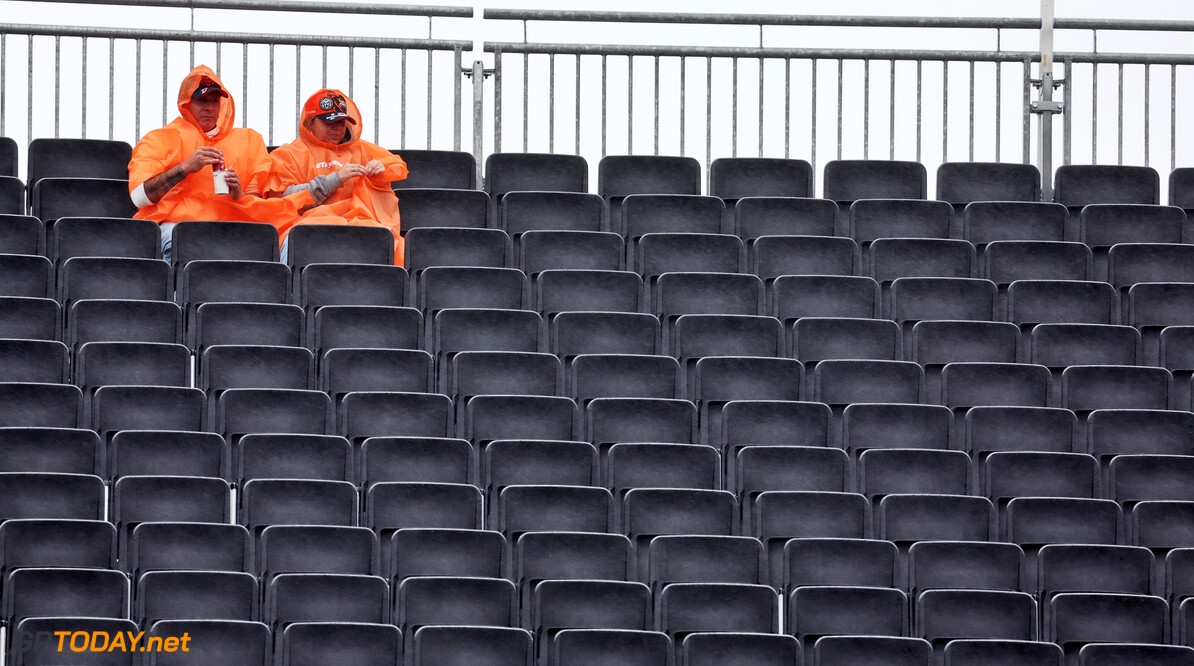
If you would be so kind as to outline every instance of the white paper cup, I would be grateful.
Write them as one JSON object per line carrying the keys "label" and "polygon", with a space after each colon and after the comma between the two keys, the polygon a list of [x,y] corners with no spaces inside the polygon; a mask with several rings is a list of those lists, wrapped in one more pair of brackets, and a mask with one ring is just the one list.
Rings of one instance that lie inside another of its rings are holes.
{"label": "white paper cup", "polygon": [[213,185],[215,194],[220,195],[225,195],[229,194],[229,188],[226,181],[226,171],[222,170],[213,171]]}

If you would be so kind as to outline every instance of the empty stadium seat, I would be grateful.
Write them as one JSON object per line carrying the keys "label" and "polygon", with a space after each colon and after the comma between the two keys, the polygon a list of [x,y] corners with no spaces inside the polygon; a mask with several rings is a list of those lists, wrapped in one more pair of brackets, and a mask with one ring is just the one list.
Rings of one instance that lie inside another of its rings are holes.
{"label": "empty stadium seat", "polygon": [[465,266],[499,268],[511,266],[513,262],[513,250],[510,238],[500,229],[472,229],[441,227],[422,227],[408,230],[406,236],[404,268],[413,273],[434,266]]}
{"label": "empty stadium seat", "polygon": [[768,313],[786,323],[801,317],[850,317],[871,318],[880,316],[880,291],[878,283],[870,277],[832,276],[811,275],[807,276],[781,276],[771,283],[767,291]]}
{"label": "empty stadium seat", "polygon": [[745,197],[813,197],[813,169],[805,160],[769,158],[717,158],[710,163],[708,176],[709,184],[708,189],[709,195],[718,197],[728,202],[740,200]]}
{"label": "empty stadium seat", "polygon": [[356,664],[372,666],[397,666],[401,663],[402,647],[401,633],[395,626],[384,624],[345,622],[295,622],[284,628],[278,650],[281,666],[349,665]]}
{"label": "empty stadium seat", "polygon": [[278,229],[270,224],[223,221],[185,221],[179,223],[173,230],[172,262],[179,268],[194,260],[215,260],[277,262],[279,257]]}
{"label": "empty stadium seat", "polygon": [[391,265],[395,263],[393,238],[389,229],[382,227],[343,225],[304,224],[295,226],[287,237],[288,251],[287,265],[292,269],[297,279],[306,265],[317,263],[347,263]]}
{"label": "empty stadium seat", "polygon": [[[6,217],[23,217],[27,211],[24,183],[18,178],[6,175],[0,175],[0,213]],[[44,226],[41,235],[42,245],[44,249]],[[31,252],[40,255],[43,252]],[[30,237],[25,237],[26,242]]]}
{"label": "empty stadium seat", "polygon": [[147,665],[155,666],[181,666],[206,663],[236,663],[248,666],[268,666],[271,651],[271,638],[269,629],[264,623],[226,620],[164,620],[154,624],[148,632],[149,637],[159,637],[165,639],[187,637],[195,641],[186,651],[148,653]]}
{"label": "empty stadium seat", "polygon": [[[401,210],[403,214],[402,233],[421,227],[448,228],[465,228],[480,229],[493,226],[490,219],[491,211],[491,199],[485,192],[471,189],[445,189],[425,187],[403,187],[399,197]],[[407,181],[395,181],[396,185]]]}
{"label": "empty stadium seat", "polygon": [[7,338],[15,338],[39,340],[57,340],[62,338],[62,317],[61,306],[54,300],[47,298],[34,298],[2,296],[0,300],[0,336]]}
{"label": "empty stadium seat", "polygon": [[451,438],[410,436],[406,437],[369,437],[364,440],[354,456],[358,468],[356,478],[359,484],[367,489],[373,484],[379,482],[407,482],[470,483],[476,478],[473,448],[467,440]]}
{"label": "empty stadium seat", "polygon": [[608,232],[584,231],[557,231],[533,230],[520,235],[517,244],[518,268],[532,278],[546,270],[587,270],[616,271],[624,268],[624,243],[619,235]]}
{"label": "empty stadium seat", "polygon": [[701,188],[700,165],[693,157],[680,157],[635,155],[607,155],[599,161],[597,193],[608,200],[633,194],[700,194]]}
{"label": "empty stadium seat", "polygon": [[130,218],[138,211],[129,196],[127,175],[122,173],[118,178],[75,177],[53,177],[41,178],[29,188],[31,214],[46,223],[64,217],[97,217]]}
{"label": "empty stadium seat", "polygon": [[1100,593],[1061,593],[1051,599],[1052,621],[1043,628],[1044,638],[1060,645],[1067,654],[1067,662],[1072,662],[1073,654],[1089,643],[1131,642],[1165,644],[1165,619],[1168,607],[1164,600],[1155,596]]}
{"label": "empty stadium seat", "polygon": [[577,408],[576,402],[568,398],[552,396],[500,395],[487,395],[470,398],[465,406],[463,423],[457,422],[457,435],[471,440],[480,445],[493,440],[504,439],[528,439],[571,440],[576,438],[573,417]]}
{"label": "empty stadium seat", "polygon": [[0,177],[0,251],[7,254],[46,255],[46,236],[44,224],[37,218],[23,214],[24,209],[22,201],[23,187],[19,180],[12,178]]}
{"label": "empty stadium seat", "polygon": [[385,549],[390,553],[384,563],[384,572],[387,577],[399,582],[413,576],[462,576],[500,578],[504,572],[507,542],[501,533],[494,531],[451,529],[404,528],[396,531]]}
{"label": "empty stadium seat", "polygon": [[464,484],[426,483],[375,483],[366,491],[364,525],[378,531],[380,538],[387,541],[393,531],[405,528],[435,528],[480,529],[482,525],[481,494],[475,486]]}
{"label": "empty stadium seat", "polygon": [[235,448],[236,465],[234,478],[241,483],[256,479],[299,479],[341,481],[354,481],[356,477],[352,462],[352,453],[349,443],[344,438],[329,435],[293,434],[270,434],[256,433],[243,436]]}
{"label": "empty stadium seat", "polygon": [[195,260],[182,267],[177,278],[176,300],[192,311],[199,304],[215,302],[230,302],[284,304],[290,301],[292,277],[289,268],[275,261],[265,262],[251,261]]}
{"label": "empty stadium seat", "polygon": [[300,525],[272,525],[261,530],[256,548],[256,572],[265,586],[277,575],[291,573],[331,573],[369,575],[380,572],[378,538],[369,528],[304,524]]}
{"label": "empty stadium seat", "polygon": [[0,339],[0,381],[8,382],[65,383],[69,380],[67,372],[69,350],[62,343],[55,341],[19,339]]}
{"label": "empty stadium seat", "polygon": [[519,191],[506,193],[499,199],[497,226],[507,232],[513,239],[525,232],[534,230],[579,231],[597,232],[601,230],[604,203],[599,195],[574,192]]}
{"label": "empty stadium seat", "polygon": [[924,639],[887,637],[859,635],[844,635],[842,636],[826,636],[816,640],[813,647],[815,663],[824,666],[919,666],[932,663],[933,655],[932,646]]}
{"label": "empty stadium seat", "polygon": [[64,342],[76,348],[89,342],[125,342],[184,343],[183,314],[179,306],[168,301],[89,299],[75,301],[67,312],[67,327]]}
{"label": "empty stadium seat", "polygon": [[914,633],[928,640],[941,650],[952,639],[993,639],[1031,641],[1037,639],[1037,603],[1030,594],[1016,591],[992,590],[928,590],[921,593],[915,602],[916,625]]}
{"label": "empty stadium seat", "polygon": [[908,550],[908,588],[914,597],[924,590],[945,589],[982,589],[1012,591],[1020,590],[1021,569],[1024,557],[1024,551],[1016,544],[963,541],[925,541],[912,544]]}
{"label": "empty stadium seat", "polygon": [[118,299],[170,301],[172,296],[170,292],[170,267],[165,261],[154,259],[87,257],[75,257],[65,261],[59,268],[57,284],[57,299],[66,304],[82,299]]}
{"label": "empty stadium seat", "polygon": [[588,192],[588,164],[581,155],[554,154],[550,153],[500,152],[491,154],[485,159],[485,191],[496,198],[512,191],[531,191]]}
{"label": "empty stadium seat", "polygon": [[822,198],[772,197],[747,197],[739,199],[734,206],[735,224],[733,233],[748,242],[763,236],[782,235],[833,236],[839,208],[834,201]]}
{"label": "empty stadium seat", "polygon": [[1159,204],[1159,176],[1154,168],[1146,167],[1095,165],[1076,165],[1068,164],[1056,168],[1054,183],[1054,201],[1072,208],[1079,208],[1089,204],[1119,203],[1136,204]]}
{"label": "empty stadium seat", "polygon": [[0,472],[48,472],[105,475],[104,447],[95,432],[86,429],[34,427],[17,428],[10,427],[0,430]]}
{"label": "empty stadium seat", "polygon": [[823,175],[822,197],[842,203],[863,199],[925,199],[927,195],[927,172],[924,166],[916,162],[873,160],[831,160],[825,164]]}
{"label": "empty stadium seat", "polygon": [[495,666],[531,666],[533,662],[532,635],[524,629],[500,627],[448,626],[423,626],[414,631],[412,663],[416,666],[468,666],[482,660]]}
{"label": "empty stadium seat", "polygon": [[786,604],[787,632],[800,640],[805,647],[806,659],[810,656],[812,646],[823,636],[860,635],[898,637],[906,632],[908,601],[904,592],[891,588],[855,586],[806,586],[795,589],[789,596]]}
{"label": "empty stadium seat", "polygon": [[1035,165],[997,162],[946,162],[939,166],[936,173],[936,199],[956,205],[977,202],[1035,202],[1040,199],[1041,175]]}
{"label": "empty stadium seat", "polygon": [[58,219],[49,230],[46,246],[48,258],[58,263],[73,257],[122,257],[152,259],[161,259],[161,238],[157,223],[151,220],[143,220],[120,218],[71,216]]}
{"label": "empty stadium seat", "polygon": [[112,519],[120,533],[119,553],[127,553],[129,535],[139,524],[147,522],[179,522],[230,523],[230,485],[220,478],[175,476],[126,476],[114,481],[112,493]]}
{"label": "empty stadium seat", "polygon": [[477,188],[477,165],[474,156],[470,152],[414,149],[395,149],[390,151],[401,156],[408,166],[409,172],[407,179],[392,182],[393,189],[398,190],[412,188],[449,188],[471,190]]}
{"label": "empty stadium seat", "polygon": [[214,433],[170,430],[122,430],[112,435],[108,449],[107,478],[112,479],[130,475],[190,475],[229,478],[230,454],[227,444],[222,437]]}
{"label": "empty stadium seat", "polygon": [[891,238],[950,239],[950,219],[952,212],[951,206],[945,202],[890,198],[863,198],[850,205],[848,235],[864,247],[877,239]]}
{"label": "empty stadium seat", "polygon": [[852,239],[823,236],[767,235],[758,237],[748,246],[749,256],[749,270],[764,280],[770,280],[785,275],[833,275],[850,276],[859,271],[861,262],[859,249]]}
{"label": "empty stadium seat", "polygon": [[902,581],[897,580],[897,549],[893,543],[879,540],[842,538],[793,538],[783,545],[782,558],[771,562],[771,584],[789,594],[799,588],[807,586],[841,586],[902,587]]}
{"label": "empty stadium seat", "polygon": [[243,572],[183,571],[150,571],[141,575],[137,582],[136,601],[132,616],[142,625],[149,626],[160,620],[221,620],[254,621],[258,619],[259,588],[256,578],[251,574]]}
{"label": "empty stadium seat", "polygon": [[419,349],[425,322],[417,309],[386,306],[362,306],[340,305],[319,307],[308,329],[307,346],[317,353],[322,361],[328,350],[343,348],[363,348],[413,350]]}
{"label": "empty stadium seat", "polygon": [[166,570],[253,571],[254,565],[250,557],[250,535],[244,526],[224,523],[168,522],[146,522],[135,525],[128,541],[128,549],[121,561],[122,568],[135,578],[145,571]]}
{"label": "empty stadium seat", "polygon": [[207,417],[203,392],[197,388],[150,386],[103,386],[96,390],[90,401],[90,425],[104,439],[110,438],[114,432],[125,430],[175,430],[198,431],[207,429],[204,422]]}

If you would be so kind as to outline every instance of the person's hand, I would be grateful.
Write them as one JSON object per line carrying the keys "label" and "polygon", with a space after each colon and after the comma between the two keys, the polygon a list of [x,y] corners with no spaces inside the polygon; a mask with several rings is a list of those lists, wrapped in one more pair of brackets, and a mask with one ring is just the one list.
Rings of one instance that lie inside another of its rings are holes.
{"label": "person's hand", "polygon": [[342,183],[346,183],[351,179],[366,175],[366,171],[367,167],[357,164],[348,164],[340,169],[337,173]]}
{"label": "person's hand", "polygon": [[238,175],[232,167],[225,170],[225,181],[229,189],[230,196],[234,199],[238,199],[242,196],[241,185]]}
{"label": "person's hand", "polygon": [[365,165],[366,175],[370,177],[376,176],[382,174],[386,169],[385,165],[378,160],[372,160]]}
{"label": "person's hand", "polygon": [[201,146],[189,157],[180,164],[180,168],[187,174],[192,174],[209,165],[218,165],[223,162],[222,150],[209,146]]}

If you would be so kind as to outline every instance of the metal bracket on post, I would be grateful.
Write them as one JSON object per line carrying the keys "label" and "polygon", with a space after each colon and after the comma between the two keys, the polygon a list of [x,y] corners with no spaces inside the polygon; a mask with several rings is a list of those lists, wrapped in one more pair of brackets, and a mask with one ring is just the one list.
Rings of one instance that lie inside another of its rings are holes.
{"label": "metal bracket on post", "polygon": [[484,79],[492,75],[494,71],[492,68],[485,68],[483,61],[475,60],[470,68],[462,68],[461,73],[472,79],[473,91],[473,152],[476,164],[476,181],[483,190],[484,184],[482,173],[483,152],[484,108]]}
{"label": "metal bracket on post", "polygon": [[1054,0],[1041,0],[1040,63],[1040,79],[1031,82],[1040,92],[1038,100],[1030,102],[1028,112],[1040,115],[1039,126],[1039,168],[1042,180],[1041,187],[1042,201],[1049,202],[1053,200],[1053,168],[1052,164],[1053,138],[1052,128],[1054,115],[1064,112],[1064,103],[1053,101],[1053,90],[1062,83],[1053,79],[1053,44]]}

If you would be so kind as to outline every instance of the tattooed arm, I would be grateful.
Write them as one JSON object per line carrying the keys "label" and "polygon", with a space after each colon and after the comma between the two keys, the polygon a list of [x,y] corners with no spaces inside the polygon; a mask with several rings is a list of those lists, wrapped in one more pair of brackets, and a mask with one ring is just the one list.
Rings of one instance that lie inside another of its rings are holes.
{"label": "tattooed arm", "polygon": [[145,181],[140,188],[148,203],[156,203],[174,187],[189,175],[208,165],[215,165],[222,162],[222,153],[219,149],[208,146],[198,148],[189,158],[182,162]]}

